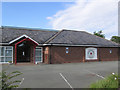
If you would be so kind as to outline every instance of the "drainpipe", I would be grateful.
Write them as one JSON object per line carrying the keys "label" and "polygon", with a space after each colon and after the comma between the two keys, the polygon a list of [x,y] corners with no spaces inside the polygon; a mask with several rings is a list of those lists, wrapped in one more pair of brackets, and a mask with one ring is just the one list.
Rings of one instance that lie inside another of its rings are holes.
{"label": "drainpipe", "polygon": [[51,65],[51,45],[49,48],[49,62]]}

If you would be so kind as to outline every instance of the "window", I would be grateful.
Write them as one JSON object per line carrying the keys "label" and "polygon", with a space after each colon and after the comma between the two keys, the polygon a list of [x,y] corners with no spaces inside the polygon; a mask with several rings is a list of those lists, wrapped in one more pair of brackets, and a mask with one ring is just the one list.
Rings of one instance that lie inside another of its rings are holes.
{"label": "window", "polygon": [[66,51],[67,50],[70,48],[66,47]]}
{"label": "window", "polygon": [[110,55],[112,52],[112,50],[110,50]]}
{"label": "window", "polygon": [[38,62],[42,62],[42,48],[36,48],[35,51],[35,61]]}
{"label": "window", "polygon": [[69,49],[70,48],[66,47],[66,53],[69,53]]}
{"label": "window", "polygon": [[0,46],[0,62],[6,63],[11,62],[13,63],[13,47],[11,46]]}
{"label": "window", "polygon": [[65,52],[68,53],[68,51]]}

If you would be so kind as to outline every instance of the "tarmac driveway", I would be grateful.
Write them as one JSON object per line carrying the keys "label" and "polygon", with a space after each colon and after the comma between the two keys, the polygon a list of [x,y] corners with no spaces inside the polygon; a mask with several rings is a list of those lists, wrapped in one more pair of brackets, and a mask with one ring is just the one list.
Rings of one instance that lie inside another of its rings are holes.
{"label": "tarmac driveway", "polygon": [[118,72],[118,61],[108,61],[104,62],[93,62],[77,63],[59,64],[50,64],[44,65],[46,64],[38,65],[7,65],[3,65],[3,69],[9,67],[7,71],[9,72],[17,70],[18,71],[20,71],[24,74],[18,77],[18,78],[22,80],[22,81],[19,88],[72,88],[70,89],[77,88],[88,88],[90,84],[98,80],[106,78],[106,76],[111,74],[113,72]]}

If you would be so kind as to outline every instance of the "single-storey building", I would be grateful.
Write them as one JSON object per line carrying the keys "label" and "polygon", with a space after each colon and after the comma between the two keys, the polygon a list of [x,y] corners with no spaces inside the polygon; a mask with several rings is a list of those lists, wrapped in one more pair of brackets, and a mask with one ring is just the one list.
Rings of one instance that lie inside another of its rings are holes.
{"label": "single-storey building", "polygon": [[64,30],[59,31],[47,30],[42,30],[28,28],[12,27],[2,26],[0,29],[0,40],[0,62],[5,63],[11,62],[15,64],[19,63],[23,62],[22,63],[26,62],[29,63],[33,63],[33,64],[41,62],[42,63],[48,64],[63,63],[85,62],[92,61],[107,61],[118,60],[119,58],[119,51],[118,44],[116,43],[102,38],[91,34],[84,31]]}

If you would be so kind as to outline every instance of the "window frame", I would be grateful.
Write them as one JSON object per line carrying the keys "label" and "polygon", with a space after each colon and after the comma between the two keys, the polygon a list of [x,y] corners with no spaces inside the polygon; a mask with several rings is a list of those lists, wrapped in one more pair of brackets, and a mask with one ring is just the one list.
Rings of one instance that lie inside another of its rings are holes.
{"label": "window frame", "polygon": [[[41,47],[36,47],[35,50],[35,62],[43,62],[43,54],[42,51],[43,53],[43,48]],[[40,50],[41,48],[41,56],[40,56],[36,56],[36,50],[36,49]],[[36,57],[38,58],[39,57],[41,58],[41,61],[36,61]]]}
{"label": "window frame", "polygon": [[[11,56],[12,60],[12,64],[13,62],[13,46],[0,46],[1,48],[4,47],[4,56],[1,56],[0,54],[0,58],[4,57],[2,58],[4,58],[4,62],[1,62],[0,60],[0,63],[8,63],[10,62],[6,62],[5,59],[6,58],[10,58]],[[6,56],[6,51],[9,50],[7,51],[12,50],[12,55],[10,56]],[[11,49],[7,49],[7,47],[11,47]]]}

